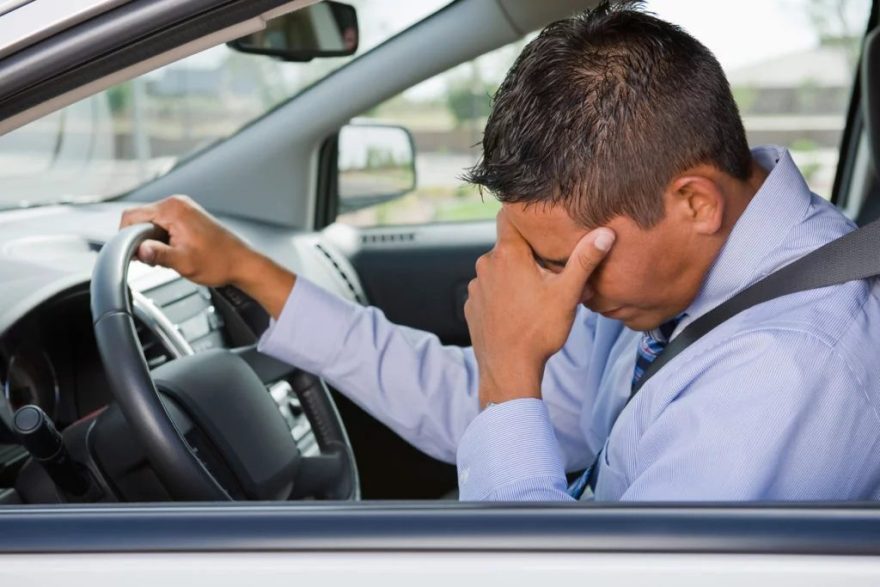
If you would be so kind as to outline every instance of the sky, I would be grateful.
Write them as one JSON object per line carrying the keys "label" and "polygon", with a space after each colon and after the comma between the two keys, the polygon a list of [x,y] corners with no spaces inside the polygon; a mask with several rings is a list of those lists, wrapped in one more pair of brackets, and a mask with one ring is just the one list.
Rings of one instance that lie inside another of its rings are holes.
{"label": "sky", "polygon": [[[766,58],[813,47],[818,43],[818,37],[807,16],[807,6],[811,0],[654,0],[647,2],[648,8],[662,18],[679,25],[710,48],[725,68],[730,69],[760,61]],[[870,5],[869,1],[850,0],[849,4],[852,22],[866,22]]]}
{"label": "sky", "polygon": [[[727,72],[781,55],[815,47],[819,41],[818,34],[808,17],[808,4],[823,0],[647,0],[646,8],[661,18],[679,25],[711,49]],[[511,64],[511,56],[494,60],[491,55],[480,59],[480,66],[486,78],[500,78]],[[844,0],[848,4],[850,21],[860,26],[866,22],[870,8],[870,0]],[[434,79],[417,86],[406,93],[412,98],[428,98],[446,90],[442,80]],[[832,4],[832,0],[824,2]]]}

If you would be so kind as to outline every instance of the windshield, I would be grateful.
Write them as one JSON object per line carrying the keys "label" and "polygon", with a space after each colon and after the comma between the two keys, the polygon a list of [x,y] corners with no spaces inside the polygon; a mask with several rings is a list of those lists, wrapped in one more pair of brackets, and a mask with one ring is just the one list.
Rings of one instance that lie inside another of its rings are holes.
{"label": "windshield", "polygon": [[238,53],[223,44],[161,68],[90,97],[0,137],[0,208],[67,202],[99,201],[120,195],[169,171],[179,160],[238,131],[243,126],[351,60],[441,8],[448,0],[420,0],[414,3],[397,0],[345,0],[359,11],[360,44],[356,56],[316,59],[307,63],[285,63],[268,57]]}

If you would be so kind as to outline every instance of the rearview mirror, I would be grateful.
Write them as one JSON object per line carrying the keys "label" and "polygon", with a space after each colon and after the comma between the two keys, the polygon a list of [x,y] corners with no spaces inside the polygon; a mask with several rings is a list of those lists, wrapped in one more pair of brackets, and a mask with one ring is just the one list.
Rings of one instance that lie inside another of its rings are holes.
{"label": "rearview mirror", "polygon": [[265,29],[228,43],[230,47],[240,52],[273,56],[285,61],[303,62],[318,57],[348,56],[354,54],[358,47],[359,34],[356,10],[350,5],[328,0],[269,20]]}
{"label": "rearview mirror", "polygon": [[408,130],[398,126],[374,124],[352,124],[344,127],[339,131],[338,146],[338,213],[344,213],[393,199],[412,191],[416,185],[415,152],[412,136]]}

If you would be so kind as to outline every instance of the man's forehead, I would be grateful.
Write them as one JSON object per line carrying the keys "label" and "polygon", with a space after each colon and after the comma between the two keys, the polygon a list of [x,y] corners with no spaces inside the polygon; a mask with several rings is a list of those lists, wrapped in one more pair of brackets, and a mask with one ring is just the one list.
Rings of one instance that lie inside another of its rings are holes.
{"label": "man's forehead", "polygon": [[571,216],[563,206],[547,202],[529,202],[527,203],[504,203],[502,207],[506,216],[520,232],[539,232],[543,231],[558,234],[581,232],[586,233],[588,229],[575,220]]}
{"label": "man's forehead", "polygon": [[576,223],[561,206],[531,205],[512,203],[504,203],[504,210],[507,217],[531,248],[536,259],[550,265],[564,266],[570,253],[578,241],[588,231]]}

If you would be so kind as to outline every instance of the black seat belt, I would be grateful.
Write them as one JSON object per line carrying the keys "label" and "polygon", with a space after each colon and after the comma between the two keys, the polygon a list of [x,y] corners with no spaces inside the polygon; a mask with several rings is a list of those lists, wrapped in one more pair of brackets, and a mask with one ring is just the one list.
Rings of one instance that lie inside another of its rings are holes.
{"label": "black seat belt", "polygon": [[873,277],[880,276],[880,219],[826,244],[801,258],[765,277],[697,319],[689,325],[665,347],[664,351],[656,358],[633,389],[633,395],[654,375],[663,367],[692,344],[721,324],[741,312],[758,304],[791,294]]}

